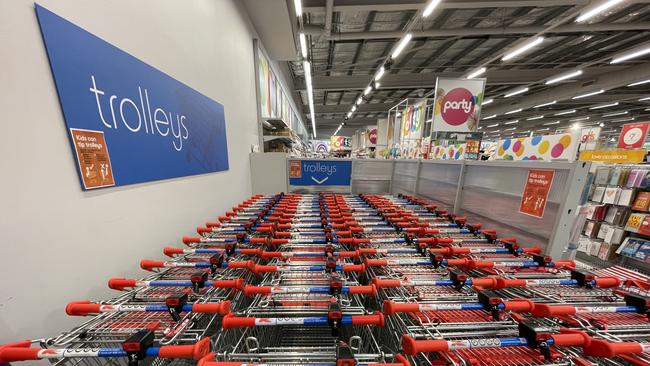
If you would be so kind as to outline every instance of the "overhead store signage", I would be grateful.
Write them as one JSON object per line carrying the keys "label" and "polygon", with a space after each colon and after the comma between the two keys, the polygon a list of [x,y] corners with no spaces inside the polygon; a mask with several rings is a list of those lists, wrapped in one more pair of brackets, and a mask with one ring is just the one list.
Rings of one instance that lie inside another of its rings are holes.
{"label": "overhead store signage", "polygon": [[311,143],[312,151],[316,152],[317,153],[327,153],[329,150],[329,142],[325,140],[312,140]]}
{"label": "overhead store signage", "polygon": [[330,141],[330,151],[335,152],[347,151],[351,150],[351,139],[350,137],[342,136],[331,136]]}
{"label": "overhead store signage", "polygon": [[527,176],[520,204],[519,212],[528,215],[539,218],[543,217],[548,198],[555,172],[552,170],[546,170],[530,169]]}
{"label": "overhead store signage", "polygon": [[223,105],[215,101],[42,7],[36,4],[37,15],[69,134],[72,149],[78,164],[80,181],[84,189],[133,184],[163,179],[228,170],[228,154]]}
{"label": "overhead store signage", "polygon": [[623,149],[632,149],[639,148],[643,147],[650,126],[650,122],[642,122],[638,123],[631,123],[623,125],[621,131],[618,141],[617,147]]}
{"label": "overhead store signage", "polygon": [[433,117],[433,131],[447,131],[470,132],[477,130],[480,116],[481,106],[484,94],[485,80],[480,78],[474,79],[465,79],[437,78],[435,97],[435,107]]}
{"label": "overhead store signage", "polygon": [[366,135],[368,140],[368,143],[369,147],[373,147],[376,145],[377,141],[377,130],[376,126],[368,126]]}
{"label": "overhead store signage", "polygon": [[289,182],[291,186],[349,186],[351,182],[351,177],[352,165],[351,161],[312,160],[289,160]]}
{"label": "overhead store signage", "polygon": [[591,150],[581,151],[579,159],[582,161],[588,161],[610,163],[619,163],[623,164],[627,163],[634,164],[643,162],[644,158],[646,154],[646,150],[642,149],[632,150],[616,149],[614,150]]}
{"label": "overhead store signage", "polygon": [[495,158],[501,160],[542,160],[546,161],[557,160],[566,160],[571,161],[575,159],[579,140],[578,136],[571,133],[528,137],[524,138],[514,138],[499,140]]}

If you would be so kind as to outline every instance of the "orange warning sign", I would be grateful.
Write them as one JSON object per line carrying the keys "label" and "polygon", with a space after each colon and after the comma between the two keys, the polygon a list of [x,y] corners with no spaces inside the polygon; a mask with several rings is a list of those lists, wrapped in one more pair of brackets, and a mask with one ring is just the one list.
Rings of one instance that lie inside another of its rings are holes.
{"label": "orange warning sign", "polygon": [[80,173],[85,189],[91,189],[111,186],[115,185],[110,159],[103,132],[99,131],[76,129],[70,129],[78,163]]}
{"label": "orange warning sign", "polygon": [[289,177],[292,178],[301,178],[302,174],[301,161],[299,160],[291,160],[290,162],[290,166]]}
{"label": "orange warning sign", "polygon": [[539,218],[543,217],[545,208],[551,187],[554,176],[554,170],[541,170],[529,169],[528,174],[523,192],[519,210],[519,212]]}

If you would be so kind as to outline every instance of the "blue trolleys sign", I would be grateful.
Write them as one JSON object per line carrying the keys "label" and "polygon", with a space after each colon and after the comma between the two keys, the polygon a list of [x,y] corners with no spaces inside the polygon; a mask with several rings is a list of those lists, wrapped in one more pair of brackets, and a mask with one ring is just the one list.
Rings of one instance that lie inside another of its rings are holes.
{"label": "blue trolleys sign", "polygon": [[84,189],[130,184],[228,170],[228,156],[223,105],[217,102],[44,8],[36,4],[36,11],[73,151],[77,160],[80,180]]}
{"label": "blue trolleys sign", "polygon": [[350,186],[351,178],[352,165],[351,161],[310,160],[290,160],[289,173],[289,183],[293,186]]}

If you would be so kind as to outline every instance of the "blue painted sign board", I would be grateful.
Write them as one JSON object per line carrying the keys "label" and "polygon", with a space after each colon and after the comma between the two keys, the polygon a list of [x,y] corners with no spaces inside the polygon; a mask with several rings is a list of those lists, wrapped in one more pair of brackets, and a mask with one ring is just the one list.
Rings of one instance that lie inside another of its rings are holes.
{"label": "blue painted sign board", "polygon": [[290,160],[289,183],[294,186],[349,186],[351,182],[352,161],[309,160]]}
{"label": "blue painted sign board", "polygon": [[[228,170],[229,166],[223,105],[215,101],[37,4],[36,12],[70,139],[71,146],[77,160],[80,180],[84,189],[97,188],[101,185],[89,186],[84,180],[88,174],[96,174],[97,167],[88,156],[93,153],[83,149],[86,140],[78,146],[74,142],[88,137],[75,137],[75,131],[82,130],[103,138],[109,155],[108,161],[115,185],[126,185],[164,179]],[[102,155],[100,161],[107,161]]]}

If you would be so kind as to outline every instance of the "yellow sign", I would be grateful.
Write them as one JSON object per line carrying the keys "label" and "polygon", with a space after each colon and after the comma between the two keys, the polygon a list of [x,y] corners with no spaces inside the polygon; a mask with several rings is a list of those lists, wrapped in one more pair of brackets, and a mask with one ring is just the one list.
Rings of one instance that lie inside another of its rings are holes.
{"label": "yellow sign", "polygon": [[646,154],[646,149],[629,150],[617,149],[615,150],[587,150],[581,152],[579,160],[584,161],[590,161],[612,163],[638,163],[642,162]]}

